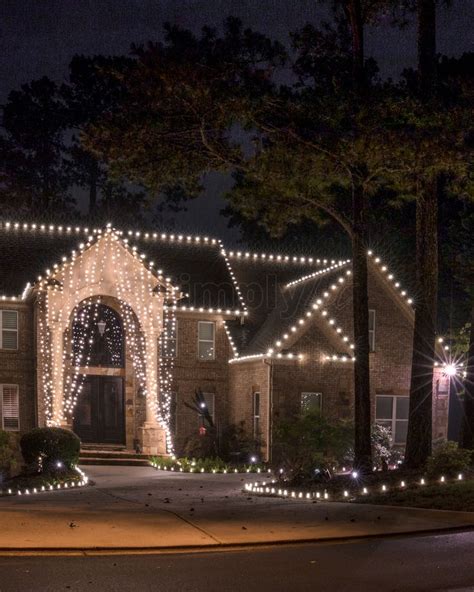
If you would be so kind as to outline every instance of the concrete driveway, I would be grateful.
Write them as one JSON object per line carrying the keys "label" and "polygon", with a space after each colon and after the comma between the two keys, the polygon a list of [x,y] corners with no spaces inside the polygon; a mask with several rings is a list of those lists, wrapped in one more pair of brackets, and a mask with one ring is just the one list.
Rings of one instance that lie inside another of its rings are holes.
{"label": "concrete driveway", "polygon": [[116,549],[210,547],[259,543],[283,542],[392,534],[474,526],[474,513],[446,512],[326,502],[304,502],[252,496],[241,492],[246,481],[256,481],[256,475],[212,475],[167,473],[146,467],[103,467],[89,466],[84,468],[96,485],[86,488],[28,496],[0,498],[0,549],[85,549],[108,548]]}

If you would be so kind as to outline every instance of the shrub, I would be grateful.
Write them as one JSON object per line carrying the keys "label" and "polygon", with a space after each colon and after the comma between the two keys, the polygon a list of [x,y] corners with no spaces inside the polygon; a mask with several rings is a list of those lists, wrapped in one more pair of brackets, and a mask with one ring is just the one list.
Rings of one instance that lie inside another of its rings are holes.
{"label": "shrub", "polygon": [[459,448],[457,443],[452,441],[448,441],[440,444],[429,458],[426,467],[428,476],[436,478],[442,475],[449,476],[453,476],[468,470],[471,462],[471,451]]}
{"label": "shrub", "polygon": [[8,477],[17,464],[17,453],[18,445],[15,436],[8,432],[0,430],[0,483],[4,477]]}
{"label": "shrub", "polygon": [[196,434],[189,436],[184,444],[183,451],[185,457],[200,458],[208,458],[217,456],[217,442],[215,429],[208,429],[204,435]]}
{"label": "shrub", "polygon": [[343,460],[353,442],[353,429],[351,423],[343,420],[331,420],[322,416],[317,411],[308,411],[296,417],[280,422],[275,430],[274,445],[274,456],[286,473],[290,475],[292,480],[296,482],[309,479],[320,479],[322,474],[329,474],[334,466]]}
{"label": "shrub", "polygon": [[223,431],[219,444],[219,456],[225,460],[231,462],[244,464],[249,462],[252,457],[260,458],[261,450],[263,442],[250,436],[244,427],[243,421],[238,424],[229,424]]}
{"label": "shrub", "polygon": [[377,424],[373,424],[371,432],[371,438],[373,458],[373,462],[376,467],[384,470],[388,470],[389,465],[396,463],[403,458],[400,450],[392,446],[391,430],[387,427]]}
{"label": "shrub", "polygon": [[46,472],[55,471],[58,467],[58,463],[62,463],[67,468],[71,468],[78,463],[80,448],[80,440],[74,433],[67,429],[55,427],[47,428],[36,428],[23,435],[20,441],[21,452],[27,464],[36,466],[38,470]]}

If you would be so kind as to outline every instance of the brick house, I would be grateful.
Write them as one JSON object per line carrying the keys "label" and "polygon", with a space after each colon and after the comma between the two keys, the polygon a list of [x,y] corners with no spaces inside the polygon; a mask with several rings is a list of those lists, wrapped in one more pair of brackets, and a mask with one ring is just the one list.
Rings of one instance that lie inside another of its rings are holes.
{"label": "brick house", "polygon": [[[179,454],[189,437],[198,433],[202,418],[188,406],[197,387],[203,391],[208,410],[220,431],[230,424],[241,424],[248,433],[262,441],[262,457],[271,457],[273,424],[311,405],[327,416],[351,418],[353,410],[353,363],[351,281],[351,262],[311,257],[230,251],[216,238],[179,235],[4,222],[0,224],[0,428],[22,433],[37,425],[67,425],[86,442],[102,446],[140,447],[145,453],[164,453],[173,447]],[[369,257],[370,361],[374,421],[390,426],[395,444],[404,444],[407,426],[413,320],[412,303],[395,278],[376,256]],[[435,372],[433,394],[433,438],[447,437],[449,381],[438,368]]]}

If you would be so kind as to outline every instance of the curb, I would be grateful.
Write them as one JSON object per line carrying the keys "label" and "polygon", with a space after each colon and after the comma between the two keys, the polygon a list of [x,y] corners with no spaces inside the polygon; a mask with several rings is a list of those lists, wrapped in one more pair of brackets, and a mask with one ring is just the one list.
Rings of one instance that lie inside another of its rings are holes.
{"label": "curb", "polygon": [[297,539],[284,539],[272,541],[265,541],[238,543],[219,543],[203,545],[140,547],[120,547],[46,548],[29,549],[21,548],[0,548],[0,557],[43,556],[83,556],[126,555],[171,554],[181,554],[219,552],[242,551],[254,548],[267,548],[283,546],[291,546],[307,544],[338,544],[362,542],[369,540],[381,540],[408,537],[451,534],[463,532],[474,532],[474,524],[453,526],[385,533],[377,533],[330,537]]}

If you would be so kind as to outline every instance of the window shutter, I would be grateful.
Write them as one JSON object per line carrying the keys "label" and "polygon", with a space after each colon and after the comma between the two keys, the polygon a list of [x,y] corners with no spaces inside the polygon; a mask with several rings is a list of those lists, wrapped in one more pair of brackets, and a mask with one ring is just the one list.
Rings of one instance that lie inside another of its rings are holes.
{"label": "window shutter", "polygon": [[2,390],[2,405],[3,429],[7,431],[19,431],[19,400],[18,385],[3,385]]}
{"label": "window shutter", "polygon": [[1,326],[0,347],[8,349],[16,350],[18,347],[18,315],[17,311],[11,310],[1,310],[0,315]]}

